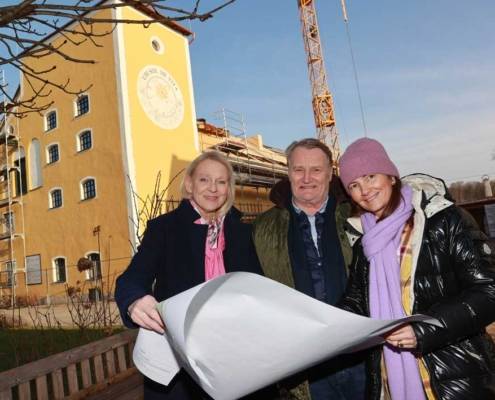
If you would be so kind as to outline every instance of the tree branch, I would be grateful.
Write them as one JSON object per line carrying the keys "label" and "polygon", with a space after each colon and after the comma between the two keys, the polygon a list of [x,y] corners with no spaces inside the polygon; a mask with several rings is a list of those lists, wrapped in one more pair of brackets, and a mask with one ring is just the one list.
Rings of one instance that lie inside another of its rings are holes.
{"label": "tree branch", "polygon": [[[195,0],[190,9],[170,5],[170,0],[123,0],[119,2],[106,2],[99,0],[68,0],[62,3],[55,3],[48,0],[24,0],[16,5],[0,6],[0,65],[6,65],[21,71],[28,86],[34,94],[27,99],[20,99],[8,93],[8,85],[0,86],[0,92],[11,105],[6,113],[20,115],[19,107],[24,107],[27,113],[46,110],[51,103],[40,104],[37,100],[47,100],[48,94],[53,90],[59,90],[68,94],[78,94],[89,89],[76,90],[70,87],[70,79],[60,82],[53,81],[54,77],[52,73],[56,68],[56,64],[37,70],[27,64],[24,60],[29,58],[40,59],[54,55],[59,56],[62,62],[94,64],[95,60],[70,54],[72,46],[79,46],[85,43],[90,43],[95,47],[102,47],[97,40],[112,33],[118,24],[137,24],[146,27],[154,23],[170,24],[175,21],[194,20],[206,21],[216,13],[235,2],[235,0],[218,0],[218,6],[205,10],[201,10],[201,0]],[[147,16],[136,20],[125,18],[111,18],[95,17],[94,12],[115,9],[123,7],[133,7]],[[111,28],[100,32],[93,27],[97,25],[111,24]],[[58,34],[63,40],[58,44],[54,44],[51,38]],[[180,4],[182,0],[175,0]],[[6,112],[0,111],[0,115]]]}

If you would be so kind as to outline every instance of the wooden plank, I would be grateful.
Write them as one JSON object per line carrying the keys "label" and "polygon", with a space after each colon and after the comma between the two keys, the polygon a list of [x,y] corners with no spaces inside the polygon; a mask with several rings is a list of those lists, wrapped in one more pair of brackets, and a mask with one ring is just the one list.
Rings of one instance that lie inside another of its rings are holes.
{"label": "wooden plank", "polygon": [[75,364],[72,364],[67,367],[67,374],[68,384],[69,394],[76,393],[78,390],[77,370]]}
{"label": "wooden plank", "polygon": [[81,361],[81,365],[82,383],[83,388],[86,388],[90,386],[92,382],[91,375],[90,364],[88,359]]}
{"label": "wooden plank", "polygon": [[121,373],[127,369],[124,347],[122,346],[121,346],[117,348],[117,359],[119,368],[119,372]]}
{"label": "wooden plank", "polygon": [[102,382],[104,379],[104,373],[102,356],[103,355],[99,354],[94,357],[95,374],[96,382],[97,383]]}
{"label": "wooden plank", "polygon": [[[87,388],[81,390],[75,394],[67,396],[64,400],[78,400],[91,398],[90,396],[100,395],[109,391],[114,392],[111,388],[116,385],[120,385],[120,383],[129,380],[130,385],[135,379],[141,379],[141,383],[138,382],[137,385],[142,385],[142,375],[138,372],[136,368],[132,368],[127,370],[122,373],[110,378],[105,379],[104,382],[96,383]],[[113,400],[117,397],[109,397]]]}
{"label": "wooden plank", "polygon": [[141,374],[134,370],[134,373],[125,379],[118,381],[111,382],[105,389],[97,393],[92,394],[85,398],[87,400],[110,400],[114,399],[125,400],[134,400],[143,399],[144,394],[143,387],[143,378]]}
{"label": "wooden plank", "polygon": [[31,398],[30,382],[28,381],[29,382],[24,382],[20,384],[19,384],[18,388],[19,400],[30,400]]}
{"label": "wooden plank", "polygon": [[58,369],[52,372],[53,391],[54,397],[56,399],[63,399],[64,397],[63,379],[62,374],[62,369]]}
{"label": "wooden plank", "polygon": [[127,330],[120,333],[101,340],[71,349],[65,352],[59,353],[31,363],[0,373],[0,393],[2,393],[11,387],[23,382],[29,381],[35,379],[39,376],[46,375],[52,372],[56,368],[64,368],[71,364],[80,362],[83,360],[91,358],[96,354],[101,354],[113,348],[116,348],[130,342],[134,341],[137,334],[137,330]]}
{"label": "wooden plank", "polygon": [[1,392],[0,393],[0,400],[12,400],[12,393],[10,388]]}
{"label": "wooden plank", "polygon": [[106,358],[106,362],[108,374],[108,377],[112,377],[117,374],[116,373],[116,369],[115,358],[113,349],[108,351],[105,354]]}
{"label": "wooden plank", "polygon": [[40,400],[48,400],[48,392],[47,379],[46,375],[44,375],[37,378],[36,379],[36,383],[37,399]]}

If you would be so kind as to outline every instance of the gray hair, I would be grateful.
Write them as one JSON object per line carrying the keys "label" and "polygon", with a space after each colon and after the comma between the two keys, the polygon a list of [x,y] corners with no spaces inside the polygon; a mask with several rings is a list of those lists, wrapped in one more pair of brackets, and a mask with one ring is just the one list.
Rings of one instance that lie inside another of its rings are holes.
{"label": "gray hair", "polygon": [[287,164],[289,165],[292,154],[296,148],[314,149],[316,148],[321,150],[326,156],[328,159],[330,167],[333,161],[332,154],[328,146],[319,140],[315,138],[305,138],[298,141],[292,142],[287,148],[285,152],[287,160]]}

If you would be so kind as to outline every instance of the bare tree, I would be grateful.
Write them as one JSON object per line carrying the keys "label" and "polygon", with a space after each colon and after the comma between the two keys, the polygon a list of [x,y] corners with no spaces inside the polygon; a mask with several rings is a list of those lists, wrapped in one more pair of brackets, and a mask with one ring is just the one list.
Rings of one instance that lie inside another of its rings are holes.
{"label": "bare tree", "polygon": [[[132,188],[133,203],[136,217],[136,220],[132,219],[133,226],[138,234],[138,242],[140,244],[148,221],[174,209],[179,205],[180,199],[165,199],[166,194],[171,185],[183,174],[184,169],[180,169],[170,180],[165,188],[162,187],[161,175],[161,171],[158,172],[156,176],[153,192],[145,197],[139,196],[139,194]],[[129,242],[135,253],[137,251],[133,242]],[[132,185],[128,176],[129,184]]]}
{"label": "bare tree", "polygon": [[[52,105],[48,99],[53,90],[60,90],[66,93],[76,95],[89,88],[71,88],[70,79],[62,77],[55,78],[53,72],[56,68],[56,61],[90,64],[96,63],[93,59],[74,56],[71,51],[74,47],[88,42],[98,48],[98,39],[111,33],[118,23],[140,24],[146,27],[153,23],[173,24],[177,21],[192,20],[204,21],[210,18],[217,12],[236,0],[217,0],[217,5],[205,10],[200,0],[191,0],[187,2],[183,0],[122,0],[118,2],[105,0],[74,0],[70,1],[24,0],[17,4],[0,6],[0,68],[7,66],[19,70],[23,75],[31,94],[27,98],[19,99],[18,91],[14,92],[4,84],[0,86],[0,92],[6,100],[0,110],[0,115],[12,114],[18,116],[31,112],[42,112]],[[131,6],[141,11],[147,17],[140,20],[101,17],[97,11],[109,10]],[[27,62],[28,59],[47,59],[48,65],[41,67],[33,67],[32,63]],[[64,39],[56,44],[48,39],[57,34]],[[183,8],[184,3],[190,4],[190,8]],[[48,59],[55,54],[57,57]]]}

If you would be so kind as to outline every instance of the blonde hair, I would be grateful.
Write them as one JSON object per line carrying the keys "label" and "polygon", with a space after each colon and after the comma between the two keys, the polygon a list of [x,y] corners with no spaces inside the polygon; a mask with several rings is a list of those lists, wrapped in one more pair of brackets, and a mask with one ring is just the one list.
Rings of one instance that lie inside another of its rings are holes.
{"label": "blonde hair", "polygon": [[218,211],[219,215],[225,215],[230,209],[233,206],[235,198],[235,184],[234,173],[231,165],[227,158],[221,153],[215,150],[211,150],[202,153],[191,162],[186,169],[185,174],[180,185],[181,195],[183,199],[190,199],[191,195],[186,188],[185,182],[188,177],[191,179],[200,163],[206,160],[210,160],[215,161],[223,165],[227,169],[228,177],[228,189],[226,201]]}

